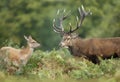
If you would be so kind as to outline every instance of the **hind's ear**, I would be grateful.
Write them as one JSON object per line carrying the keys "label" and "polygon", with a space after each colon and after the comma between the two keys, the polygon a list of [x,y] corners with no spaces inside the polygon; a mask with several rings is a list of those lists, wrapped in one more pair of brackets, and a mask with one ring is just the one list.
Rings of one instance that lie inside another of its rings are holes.
{"label": "hind's ear", "polygon": [[32,36],[30,34],[28,38],[31,39],[32,39]]}
{"label": "hind's ear", "polygon": [[24,37],[28,42],[28,37],[24,35]]}

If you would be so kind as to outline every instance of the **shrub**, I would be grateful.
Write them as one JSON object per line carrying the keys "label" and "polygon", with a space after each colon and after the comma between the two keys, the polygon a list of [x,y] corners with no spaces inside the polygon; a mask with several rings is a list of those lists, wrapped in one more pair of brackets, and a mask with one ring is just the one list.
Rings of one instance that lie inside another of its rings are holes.
{"label": "shrub", "polygon": [[[116,72],[119,71],[120,65],[119,59],[112,59],[112,58],[108,60],[101,60],[101,62],[98,66],[98,64],[94,64],[91,62],[83,58],[74,57],[71,55],[70,54],[68,50],[64,49],[56,50],[55,49],[51,51],[45,51],[37,50],[35,51],[25,67],[23,69],[21,73],[14,73],[13,77],[14,76],[19,75],[19,76],[23,76],[28,78],[35,77],[42,79],[59,79],[57,78],[66,79],[68,78],[75,79],[93,79],[104,77],[113,77]],[[1,69],[5,71],[2,67]]]}

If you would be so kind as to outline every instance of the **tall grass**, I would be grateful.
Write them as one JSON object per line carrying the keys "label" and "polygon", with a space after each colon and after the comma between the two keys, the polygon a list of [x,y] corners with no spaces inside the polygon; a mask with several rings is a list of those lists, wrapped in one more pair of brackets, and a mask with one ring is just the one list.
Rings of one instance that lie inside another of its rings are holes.
{"label": "tall grass", "polygon": [[[74,56],[70,55],[69,51],[65,49],[55,50],[55,49],[51,51],[45,51],[37,50],[35,51],[27,64],[20,73],[15,72],[14,74],[10,75],[6,70],[1,68],[0,77],[0,81],[5,82],[16,82],[19,78],[19,82],[24,82],[31,81],[31,82],[35,81],[37,82],[42,81],[46,81],[51,80],[52,82],[57,80],[58,82],[61,81],[65,82],[63,81],[69,80],[70,82],[74,82],[74,80],[84,82],[95,82],[93,81],[102,82],[115,82],[120,81],[120,59],[111,59],[113,58],[106,60],[101,60],[101,62],[98,66],[98,64],[94,64],[87,60],[82,58],[72,57]],[[2,63],[1,66],[2,68]]]}

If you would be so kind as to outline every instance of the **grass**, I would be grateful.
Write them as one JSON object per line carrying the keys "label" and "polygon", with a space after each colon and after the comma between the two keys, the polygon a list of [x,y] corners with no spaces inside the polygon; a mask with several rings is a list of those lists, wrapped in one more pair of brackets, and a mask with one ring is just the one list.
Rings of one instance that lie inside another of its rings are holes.
{"label": "grass", "polygon": [[55,50],[55,49],[51,51],[45,51],[37,50],[35,51],[27,64],[20,73],[16,72],[14,74],[10,75],[6,70],[1,68],[0,75],[0,82],[17,82],[15,81],[24,82],[34,82],[32,81],[39,82],[47,82],[49,81],[54,82],[58,81],[67,82],[65,81],[73,82],[77,81],[82,82],[119,82],[120,80],[120,59],[111,59],[113,58],[106,60],[101,60],[101,61],[100,65],[94,64],[89,61],[82,58],[72,57],[74,56],[70,55],[69,51],[65,49]]}

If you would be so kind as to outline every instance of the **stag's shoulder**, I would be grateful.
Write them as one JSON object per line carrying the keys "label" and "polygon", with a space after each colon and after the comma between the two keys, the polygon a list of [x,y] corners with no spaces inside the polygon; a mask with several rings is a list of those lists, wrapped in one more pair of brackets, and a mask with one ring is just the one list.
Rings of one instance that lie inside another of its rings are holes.
{"label": "stag's shoulder", "polygon": [[78,37],[77,42],[82,43],[90,43],[90,44],[94,43],[98,43],[111,42],[116,42],[114,43],[118,42],[117,43],[119,42],[120,44],[120,37],[112,37],[108,38],[88,38],[82,39],[84,38],[79,38]]}
{"label": "stag's shoulder", "polygon": [[112,37],[108,38],[101,38],[101,40],[108,41],[120,41],[120,37]]}
{"label": "stag's shoulder", "polygon": [[105,37],[103,38],[89,38],[85,40],[120,40],[120,37],[108,37],[110,38]]}
{"label": "stag's shoulder", "polygon": [[113,43],[120,43],[120,37],[113,37],[109,38],[95,38],[87,39],[86,41],[90,42],[91,44],[94,43],[110,43],[108,42]]}
{"label": "stag's shoulder", "polygon": [[110,38],[107,39],[117,40],[120,40],[120,37],[114,37]]}

